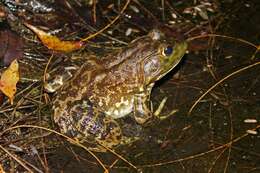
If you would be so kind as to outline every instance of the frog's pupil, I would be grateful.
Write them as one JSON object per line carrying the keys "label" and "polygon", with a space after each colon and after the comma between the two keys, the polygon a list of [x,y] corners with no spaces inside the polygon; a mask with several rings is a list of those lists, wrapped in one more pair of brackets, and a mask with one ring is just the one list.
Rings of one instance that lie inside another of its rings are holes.
{"label": "frog's pupil", "polygon": [[171,46],[167,46],[164,50],[164,54],[167,56],[171,55],[173,51],[173,48]]}

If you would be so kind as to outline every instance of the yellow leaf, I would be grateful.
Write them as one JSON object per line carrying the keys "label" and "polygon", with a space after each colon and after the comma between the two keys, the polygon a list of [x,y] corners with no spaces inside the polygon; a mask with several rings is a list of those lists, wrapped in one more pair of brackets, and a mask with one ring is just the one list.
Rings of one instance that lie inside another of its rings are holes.
{"label": "yellow leaf", "polygon": [[80,41],[63,41],[61,40],[57,37],[43,31],[34,26],[27,23],[24,23],[25,25],[26,26],[34,32],[39,38],[46,47],[52,50],[65,52],[69,52],[80,49],[81,48],[84,46],[84,42]]}
{"label": "yellow leaf", "polygon": [[1,164],[0,165],[0,173],[5,173],[5,172]]}
{"label": "yellow leaf", "polygon": [[12,105],[13,103],[14,96],[16,92],[16,85],[19,80],[19,74],[18,69],[19,71],[19,65],[17,61],[18,60],[14,60],[10,65],[3,73],[0,80],[0,89],[9,99]]}
{"label": "yellow leaf", "polygon": [[5,172],[1,164],[0,165],[0,173],[5,173]]}

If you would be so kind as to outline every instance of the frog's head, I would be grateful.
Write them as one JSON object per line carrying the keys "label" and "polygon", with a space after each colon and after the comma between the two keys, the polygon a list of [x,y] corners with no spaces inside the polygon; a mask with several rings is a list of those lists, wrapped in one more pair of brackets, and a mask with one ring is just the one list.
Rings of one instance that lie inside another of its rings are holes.
{"label": "frog's head", "polygon": [[161,32],[157,30],[154,30],[147,35],[150,37],[151,43],[150,48],[153,48],[148,51],[149,52],[142,55],[144,55],[139,62],[140,67],[143,74],[144,80],[144,84],[147,85],[153,83],[158,80],[164,76],[176,66],[180,61],[185,53],[187,49],[187,43],[183,41],[181,42],[177,42],[165,37]]}

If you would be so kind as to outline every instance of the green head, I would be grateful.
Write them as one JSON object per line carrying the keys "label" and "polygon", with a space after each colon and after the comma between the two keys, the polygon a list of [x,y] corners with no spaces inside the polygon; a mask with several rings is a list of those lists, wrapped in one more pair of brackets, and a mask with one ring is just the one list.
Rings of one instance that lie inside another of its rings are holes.
{"label": "green head", "polygon": [[143,58],[141,62],[141,68],[143,68],[144,77],[144,81],[146,85],[153,83],[158,80],[164,76],[176,66],[181,60],[185,53],[187,49],[187,43],[183,41],[181,42],[177,42],[171,39],[165,37],[161,32],[157,30],[153,30],[153,31],[149,33],[150,39],[151,37],[151,43],[153,40],[152,47],[153,51],[151,51],[149,55]]}

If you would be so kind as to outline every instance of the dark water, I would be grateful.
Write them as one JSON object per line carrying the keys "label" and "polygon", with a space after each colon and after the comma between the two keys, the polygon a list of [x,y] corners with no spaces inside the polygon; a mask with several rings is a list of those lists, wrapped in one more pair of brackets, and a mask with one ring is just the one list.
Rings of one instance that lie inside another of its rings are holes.
{"label": "dark water", "polygon": [[[243,172],[253,173],[260,172],[260,146],[259,123],[245,123],[244,120],[249,119],[254,119],[260,122],[260,85],[259,78],[260,66],[258,65],[235,75],[227,79],[206,95],[194,109],[190,115],[187,114],[193,103],[209,88],[224,77],[237,70],[259,61],[259,54],[256,54],[254,60],[251,59],[255,51],[255,48],[240,41],[230,39],[216,38],[214,45],[207,50],[201,51],[197,54],[191,53],[187,54],[183,62],[180,65],[176,76],[176,70],[168,75],[161,81],[157,85],[153,92],[152,99],[155,103],[160,101],[164,96],[168,96],[168,100],[167,105],[164,111],[167,112],[177,107],[180,111],[167,120],[156,123],[148,129],[150,140],[136,142],[122,151],[117,152],[144,172],[168,172],[181,173],[185,172],[190,173],[225,172],[238,173]],[[221,11],[224,15],[217,31],[219,33],[237,38],[244,39],[255,44],[259,44],[260,18],[260,3],[257,1],[248,1],[237,3],[232,1],[220,4]],[[75,150],[83,159],[76,160],[72,153],[63,149],[58,149],[50,158],[50,165],[56,173],[62,168],[66,172],[77,172],[81,173],[94,172],[101,172],[102,170],[93,159],[86,153]],[[118,163],[109,171],[114,172],[137,172],[133,168],[119,160]],[[111,165],[117,158],[111,154],[98,154],[106,164]],[[246,130],[254,130],[258,134],[248,134]]]}
{"label": "dark water", "polygon": [[[119,149],[118,153],[138,168],[139,172],[147,173],[166,173],[170,172],[175,173],[256,173],[260,172],[260,80],[260,64],[254,66],[229,77],[214,88],[196,105],[192,112],[188,114],[191,107],[199,97],[220,80],[234,72],[255,63],[259,62],[259,55],[254,47],[239,39],[244,39],[251,43],[258,45],[260,41],[260,1],[256,0],[248,1],[241,1],[230,0],[216,2],[217,8],[214,14],[209,12],[209,16],[218,19],[206,24],[216,33],[232,37],[236,39],[217,37],[211,42],[207,49],[186,54],[179,66],[157,83],[152,94],[152,100],[155,106],[166,96],[168,97],[163,113],[165,114],[177,108],[178,112],[165,120],[156,122],[145,128],[146,138]],[[131,10],[127,12],[136,20],[129,20],[125,19],[114,27],[114,37],[127,42],[151,29],[159,21],[166,24],[171,20],[170,11],[180,12],[184,7],[192,6],[193,1],[184,2],[179,1],[154,1],[150,3],[146,1],[139,1],[143,8],[135,1],[132,5],[137,6],[142,11],[136,14]],[[104,172],[102,168],[89,153],[64,141],[63,145],[46,148],[51,148],[47,155],[49,171],[54,173],[63,172],[87,173]],[[100,160],[108,167],[115,162],[114,166],[108,170],[112,173],[134,172],[138,171],[111,153],[96,153]],[[132,33],[131,37],[124,38],[124,31],[129,27],[137,28],[141,31]],[[193,17],[183,14],[182,18],[192,20],[192,23],[197,24],[201,21],[201,17]],[[84,10],[77,5],[79,16],[85,16]],[[65,20],[52,22],[53,26],[60,25]],[[162,16],[162,2],[165,6],[165,16]],[[247,119],[257,121],[252,123],[244,123]],[[114,1],[110,3],[118,5],[119,1]],[[102,23],[97,23],[95,27],[101,27]],[[93,41],[105,42],[99,38]],[[148,15],[145,9],[155,16]],[[41,164],[35,163],[41,170]],[[103,3],[108,5],[110,1]],[[45,4],[51,6],[50,2]],[[169,2],[172,6],[166,4]]]}

